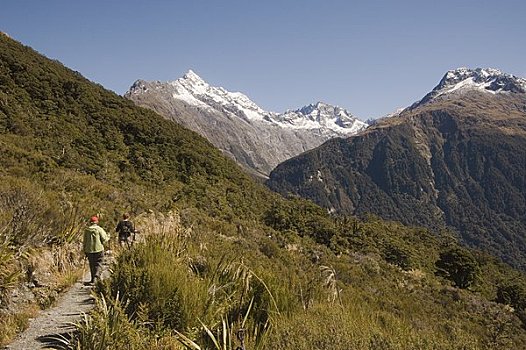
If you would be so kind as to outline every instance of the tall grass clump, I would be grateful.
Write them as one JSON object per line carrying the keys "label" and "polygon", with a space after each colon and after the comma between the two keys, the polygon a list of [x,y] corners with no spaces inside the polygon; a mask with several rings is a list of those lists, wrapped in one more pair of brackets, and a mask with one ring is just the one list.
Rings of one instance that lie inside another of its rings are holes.
{"label": "tall grass clump", "polygon": [[193,236],[192,230],[181,226],[175,214],[161,219],[151,218],[142,223],[142,227],[151,230],[145,235],[143,244],[138,244],[132,249],[123,251],[116,263],[112,279],[105,291],[109,298],[115,299],[118,294],[123,303],[122,308],[130,318],[144,325],[149,329],[161,332],[170,331],[184,344],[184,339],[192,339],[206,348],[221,343],[239,341],[239,331],[243,332],[243,342],[254,345],[262,344],[265,333],[271,325],[271,318],[279,313],[279,307],[265,281],[240,259],[231,254],[225,253],[208,255],[205,259],[204,254],[209,249]]}
{"label": "tall grass clump", "polygon": [[[6,342],[28,325],[28,317],[32,317],[36,309],[51,306],[56,299],[57,292],[61,292],[78,280],[80,273],[81,258],[78,239],[83,223],[83,218],[78,207],[63,194],[51,192],[24,179],[0,175],[0,336],[1,342]],[[11,295],[19,295],[13,299]]]}
{"label": "tall grass clump", "polygon": [[142,333],[138,327],[128,317],[124,311],[118,297],[113,300],[107,300],[103,297],[97,298],[96,307],[96,311],[89,315],[84,315],[83,319],[76,325],[77,332],[71,341],[64,340],[65,345],[70,349],[112,349],[116,350],[125,349],[149,349],[148,335]]}

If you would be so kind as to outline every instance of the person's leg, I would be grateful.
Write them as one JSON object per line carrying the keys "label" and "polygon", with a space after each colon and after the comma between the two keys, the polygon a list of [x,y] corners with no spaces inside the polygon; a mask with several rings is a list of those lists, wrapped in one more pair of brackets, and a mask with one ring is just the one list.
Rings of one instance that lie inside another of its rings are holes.
{"label": "person's leg", "polygon": [[93,283],[96,275],[96,255],[94,255],[98,253],[88,253],[86,254],[88,259],[90,271],[90,283]]}
{"label": "person's leg", "polygon": [[100,277],[102,270],[103,251],[97,253],[93,253],[94,257],[94,266],[95,266],[93,278],[92,282],[95,282],[96,279],[100,279]]}

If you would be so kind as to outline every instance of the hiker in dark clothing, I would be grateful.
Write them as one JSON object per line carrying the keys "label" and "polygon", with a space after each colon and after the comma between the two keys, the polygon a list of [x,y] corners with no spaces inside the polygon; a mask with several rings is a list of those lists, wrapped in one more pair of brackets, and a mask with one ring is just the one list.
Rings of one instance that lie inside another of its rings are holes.
{"label": "hiker in dark clothing", "polygon": [[135,235],[135,228],[133,223],[129,219],[129,214],[123,213],[123,218],[118,224],[116,228],[116,232],[118,233],[118,239],[121,246],[127,245],[129,247],[131,243],[135,237],[131,234]]}
{"label": "hiker in dark clothing", "polygon": [[100,277],[103,254],[104,254],[104,244],[109,241],[109,236],[103,228],[98,225],[99,219],[96,215],[90,218],[90,225],[84,230],[83,250],[89,262],[91,277],[90,281],[86,284],[92,284]]}

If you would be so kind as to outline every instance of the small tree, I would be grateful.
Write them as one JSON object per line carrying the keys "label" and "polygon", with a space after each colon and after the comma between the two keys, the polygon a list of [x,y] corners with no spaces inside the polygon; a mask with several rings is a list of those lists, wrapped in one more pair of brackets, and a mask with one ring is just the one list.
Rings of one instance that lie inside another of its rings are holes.
{"label": "small tree", "polygon": [[398,266],[404,270],[410,270],[412,266],[412,262],[410,250],[406,247],[400,242],[389,242],[385,244],[385,245],[382,251],[382,255],[386,262]]}
{"label": "small tree", "polygon": [[526,288],[523,284],[517,283],[506,283],[508,284],[499,285],[497,289],[497,294],[496,301],[503,304],[508,304],[516,309],[520,309],[522,310],[526,309]]}
{"label": "small tree", "polygon": [[477,262],[471,253],[468,250],[458,247],[449,248],[445,251],[441,252],[439,258],[434,265],[437,267],[437,274],[441,275],[450,280],[454,283],[456,287],[464,289],[470,287],[477,279],[479,268]]}

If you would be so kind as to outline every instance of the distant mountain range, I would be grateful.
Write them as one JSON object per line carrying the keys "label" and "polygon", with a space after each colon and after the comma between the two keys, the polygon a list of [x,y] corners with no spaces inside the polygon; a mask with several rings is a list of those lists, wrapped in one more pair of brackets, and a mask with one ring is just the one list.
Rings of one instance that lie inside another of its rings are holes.
{"label": "distant mountain range", "polygon": [[315,147],[334,137],[346,137],[366,128],[368,124],[359,120],[345,109],[320,102],[296,110],[279,113],[265,111],[240,92],[229,92],[223,88],[210,85],[191,70],[178,80],[163,83],[158,81],[148,82],[141,80],[136,81],[125,95],[139,105],[154,110],[165,117],[199,133],[221,150],[246,168],[259,175],[267,176],[276,165],[283,161]]}
{"label": "distant mountain range", "polygon": [[448,227],[459,233],[464,241],[472,246],[488,250],[514,265],[526,270],[526,149],[526,80],[492,69],[474,69],[460,68],[446,73],[438,85],[422,99],[394,116],[383,119],[360,134],[344,139],[331,140],[318,148],[282,163],[272,172],[267,183],[273,189],[284,194],[292,193],[311,199],[333,212],[362,215],[368,213],[412,225],[421,225],[437,229]]}

